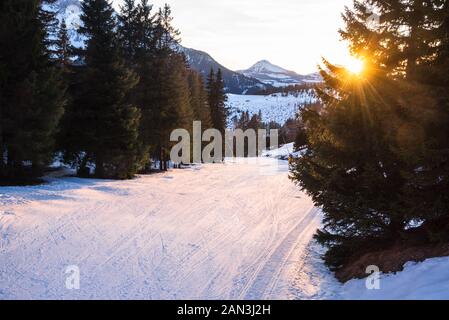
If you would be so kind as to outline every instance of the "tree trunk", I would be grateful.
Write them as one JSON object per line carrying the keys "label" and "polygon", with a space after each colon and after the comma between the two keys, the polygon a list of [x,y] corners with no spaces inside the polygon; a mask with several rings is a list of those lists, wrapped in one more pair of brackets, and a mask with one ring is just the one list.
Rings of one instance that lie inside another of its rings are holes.
{"label": "tree trunk", "polygon": [[159,165],[160,171],[163,171],[163,155],[162,146],[160,146],[159,149]]}
{"label": "tree trunk", "polygon": [[95,171],[95,176],[98,178],[105,178],[104,166],[104,162],[102,158],[102,157],[97,155]]}

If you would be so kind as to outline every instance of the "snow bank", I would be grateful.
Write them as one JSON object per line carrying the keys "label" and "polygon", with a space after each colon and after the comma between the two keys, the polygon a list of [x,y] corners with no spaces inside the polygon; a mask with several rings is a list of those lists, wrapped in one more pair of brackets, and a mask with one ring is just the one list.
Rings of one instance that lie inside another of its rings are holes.
{"label": "snow bank", "polygon": [[449,257],[439,258],[429,259],[421,263],[407,263],[403,271],[395,274],[382,274],[380,277],[380,290],[368,290],[366,287],[366,279],[362,280],[351,280],[343,286],[341,295],[343,299],[349,299],[376,300],[380,299],[391,300],[445,300],[449,299]]}
{"label": "snow bank", "polygon": [[284,145],[279,148],[267,151],[264,151],[262,154],[263,156],[268,157],[274,158],[282,160],[288,160],[289,157],[297,158],[304,154],[304,150],[296,151],[294,151],[294,143],[290,143]]}
{"label": "snow bank", "polygon": [[294,153],[294,143],[288,143],[290,144],[286,144],[277,149],[266,151],[263,152],[263,156],[281,159],[286,159],[291,155]]}

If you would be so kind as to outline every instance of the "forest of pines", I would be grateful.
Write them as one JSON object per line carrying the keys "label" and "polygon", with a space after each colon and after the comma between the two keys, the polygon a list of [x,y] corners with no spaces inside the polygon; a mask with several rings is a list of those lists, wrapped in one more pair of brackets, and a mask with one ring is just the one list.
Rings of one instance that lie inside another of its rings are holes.
{"label": "forest of pines", "polygon": [[172,130],[178,128],[190,128],[193,121],[202,120],[204,131],[212,126],[224,132],[226,124],[225,98],[222,78],[215,77],[208,83],[197,73],[190,69],[183,54],[179,53],[179,32],[172,25],[171,8],[167,5],[155,11],[148,1],[125,0],[117,14],[108,0],[86,0],[82,2],[81,26],[78,32],[85,40],[82,50],[71,46],[65,21],[59,22],[50,8],[56,0],[5,0],[0,3],[0,114],[0,142],[3,159],[0,163],[0,180],[4,183],[31,183],[41,176],[56,154],[61,155],[66,163],[75,167],[79,176],[86,177],[121,179],[131,178],[137,173],[146,173],[158,164],[159,170],[166,170],[170,145],[169,137]]}

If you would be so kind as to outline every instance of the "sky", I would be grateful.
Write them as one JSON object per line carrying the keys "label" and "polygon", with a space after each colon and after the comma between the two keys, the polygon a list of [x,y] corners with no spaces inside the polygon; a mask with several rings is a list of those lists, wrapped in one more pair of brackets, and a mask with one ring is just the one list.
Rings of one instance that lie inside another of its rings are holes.
{"label": "sky", "polygon": [[[336,64],[344,64],[350,61],[347,44],[341,41],[337,30],[343,26],[341,15],[346,4],[351,6],[353,0],[150,0],[157,8],[167,2],[172,8],[174,19],[174,25],[181,31],[182,45],[209,53],[213,58],[226,67],[232,70],[239,70],[248,68],[259,60],[267,60],[284,68],[303,74],[311,73],[316,71],[316,67],[323,57]],[[116,6],[121,0],[114,0]]]}

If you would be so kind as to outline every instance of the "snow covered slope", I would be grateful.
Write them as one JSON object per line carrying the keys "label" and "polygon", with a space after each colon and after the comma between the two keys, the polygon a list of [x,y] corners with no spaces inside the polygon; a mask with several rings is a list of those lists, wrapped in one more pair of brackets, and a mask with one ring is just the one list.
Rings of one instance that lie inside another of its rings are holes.
{"label": "snow covered slope", "polygon": [[306,83],[319,82],[321,81],[321,77],[317,74],[305,75],[300,75],[292,71],[290,71],[273,64],[266,60],[263,60],[258,62],[248,69],[237,71],[240,73],[248,77],[255,78],[264,83],[271,85],[275,87],[283,87],[291,85],[297,85]]}
{"label": "snow covered slope", "polygon": [[449,257],[439,258],[429,259],[421,263],[408,263],[403,271],[396,274],[381,275],[380,280],[380,290],[370,290],[366,289],[366,280],[354,280],[350,281],[343,286],[341,297],[345,299],[378,300],[376,299],[395,300],[449,300]]}
{"label": "snow covered slope", "polygon": [[[257,162],[247,162],[242,159],[230,160],[224,165],[209,165],[150,176],[142,176],[132,181],[104,181],[73,178],[51,178],[49,184],[40,186],[0,188],[0,299],[214,299],[317,298],[330,297],[332,291],[324,290],[325,281],[333,281],[324,270],[318,256],[309,247],[312,236],[320,222],[320,217],[311,200],[288,179],[287,164],[263,157]],[[78,266],[80,271],[80,290],[69,290],[65,287],[67,266]]]}
{"label": "snow covered slope", "polygon": [[314,102],[315,100],[312,90],[308,91],[305,91],[297,95],[290,94],[286,96],[280,93],[266,96],[260,95],[239,95],[229,94],[227,105],[231,113],[230,119],[235,116],[239,117],[242,112],[248,111],[251,115],[258,114],[259,110],[262,112],[262,121],[267,122],[274,121],[280,124],[284,124],[289,118],[295,118],[298,111],[304,104]]}

